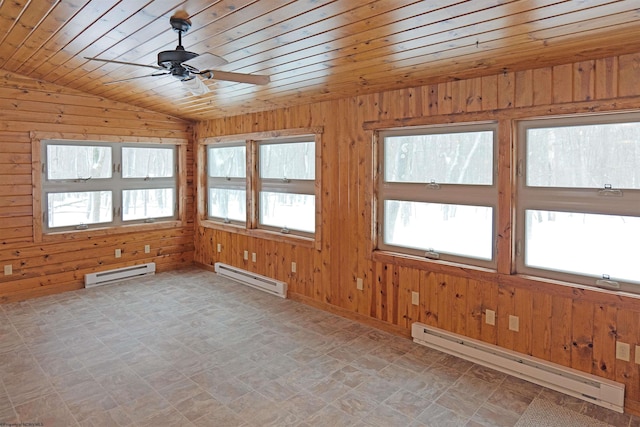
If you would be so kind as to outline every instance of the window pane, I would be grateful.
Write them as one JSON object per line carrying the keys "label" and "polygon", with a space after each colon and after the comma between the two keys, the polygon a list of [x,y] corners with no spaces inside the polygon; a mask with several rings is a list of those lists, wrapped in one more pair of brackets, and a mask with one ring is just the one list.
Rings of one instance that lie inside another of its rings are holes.
{"label": "window pane", "polygon": [[315,232],[315,196],[311,195],[305,195],[284,193],[268,192],[260,192],[260,223],[264,225],[308,232]]}
{"label": "window pane", "polygon": [[97,191],[95,192],[79,192],[57,193],[50,193],[47,198],[48,208],[48,228],[110,222],[112,219],[112,195],[111,191]]}
{"label": "window pane", "polygon": [[221,218],[226,219],[244,222],[246,221],[246,190],[236,190],[213,188],[209,188],[209,206],[208,213],[209,217]]}
{"label": "window pane", "polygon": [[47,179],[52,180],[86,179],[89,178],[93,179],[110,178],[112,175],[112,156],[110,147],[86,146],[64,145],[53,145],[49,144],[46,148],[47,154]]}
{"label": "window pane", "polygon": [[122,147],[122,174],[123,178],[145,178],[170,177],[174,176],[174,150],[170,148]]}
{"label": "window pane", "polygon": [[526,162],[527,166],[526,182],[528,186],[557,187],[601,188],[610,183],[613,188],[640,188],[640,123],[619,123],[578,126],[557,127],[527,130]]}
{"label": "window pane", "polygon": [[525,262],[527,266],[551,270],[585,275],[601,278],[605,274],[616,280],[640,282],[640,266],[637,255],[637,243],[640,239],[640,218],[636,217],[532,210],[526,210]]}
{"label": "window pane", "polygon": [[384,243],[391,245],[423,250],[433,250],[439,253],[445,253],[488,260],[492,260],[493,211],[492,207],[429,203],[386,200],[384,204]]}
{"label": "window pane", "polygon": [[170,188],[165,188],[161,189],[147,189],[123,190],[123,210],[122,219],[125,221],[140,219],[169,217],[173,216],[175,203],[174,196],[174,189]]}
{"label": "window pane", "polygon": [[246,177],[246,148],[243,144],[242,146],[212,147],[210,146],[208,150],[208,173],[210,177],[229,177],[242,178]]}
{"label": "window pane", "polygon": [[303,142],[272,144],[261,144],[259,153],[260,159],[260,174],[261,178],[311,180],[315,179],[315,142]]}
{"label": "window pane", "polygon": [[493,131],[479,131],[475,132],[397,136],[388,136],[384,138],[384,179],[388,182],[434,182],[444,184],[489,185],[493,182]]}

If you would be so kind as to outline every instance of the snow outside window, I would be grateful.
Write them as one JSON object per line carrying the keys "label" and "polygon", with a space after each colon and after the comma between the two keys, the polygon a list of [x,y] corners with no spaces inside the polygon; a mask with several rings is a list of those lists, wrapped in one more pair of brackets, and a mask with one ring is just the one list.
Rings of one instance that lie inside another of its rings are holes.
{"label": "snow outside window", "polygon": [[207,149],[207,181],[208,185],[207,206],[207,215],[209,219],[222,221],[226,223],[234,223],[245,224],[247,215],[246,206],[246,177],[247,159],[245,141],[236,143],[209,145]]}
{"label": "snow outside window", "polygon": [[259,142],[258,147],[258,162],[259,168],[258,191],[258,222],[261,227],[274,229],[284,233],[305,234],[313,234],[315,230],[315,173],[316,155],[315,140],[313,136],[294,140]]}
{"label": "snow outside window", "polygon": [[520,122],[518,129],[519,138],[517,220],[517,272],[608,288],[638,292],[640,281],[637,244],[640,239],[640,116],[636,114],[613,114],[609,115],[532,120]]}
{"label": "snow outside window", "polygon": [[485,123],[440,127],[410,128],[379,132],[379,149],[380,169],[378,185],[378,248],[391,251],[488,267],[495,267],[494,243],[497,197],[495,178],[496,146],[496,131],[494,123]]}
{"label": "snow outside window", "polygon": [[43,214],[45,231],[81,230],[98,226],[115,226],[135,222],[151,222],[161,219],[172,219],[176,217],[177,184],[175,166],[177,149],[173,146],[161,147],[141,144],[131,145],[124,144],[62,141],[43,141]]}

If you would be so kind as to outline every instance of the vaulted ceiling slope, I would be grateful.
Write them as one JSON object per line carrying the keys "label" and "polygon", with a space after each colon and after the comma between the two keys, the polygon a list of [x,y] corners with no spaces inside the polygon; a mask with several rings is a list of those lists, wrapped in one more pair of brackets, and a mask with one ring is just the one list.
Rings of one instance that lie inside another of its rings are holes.
{"label": "vaulted ceiling slope", "polygon": [[[392,89],[484,75],[506,70],[520,70],[640,51],[640,3],[636,0],[465,0],[374,0],[217,0],[0,0],[0,69],[189,120],[203,120]],[[206,79],[209,92],[195,97],[173,76],[144,77],[115,84],[106,83],[155,73],[151,68],[86,60],[92,57],[157,66],[157,52],[176,49],[178,35],[172,30],[168,19],[177,13],[190,17],[192,26],[182,39],[186,51],[215,54],[229,62],[217,68],[221,71],[269,75],[271,82],[263,86]]]}

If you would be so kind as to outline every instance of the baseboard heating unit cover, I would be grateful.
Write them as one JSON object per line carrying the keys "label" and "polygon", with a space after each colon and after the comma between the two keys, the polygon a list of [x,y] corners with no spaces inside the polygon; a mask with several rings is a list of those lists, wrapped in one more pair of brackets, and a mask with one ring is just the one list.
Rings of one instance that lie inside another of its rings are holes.
{"label": "baseboard heating unit cover", "polygon": [[273,279],[235,267],[222,263],[215,263],[214,268],[216,273],[252,287],[286,299],[287,293],[287,283]]}
{"label": "baseboard heating unit cover", "polygon": [[155,274],[156,268],[156,264],[152,262],[144,264],[126,267],[88,274],[85,275],[85,288],[88,288],[120,281],[133,278]]}
{"label": "baseboard heating unit cover", "polygon": [[625,388],[623,384],[516,352],[419,323],[412,323],[412,336],[415,342],[496,370],[586,401],[623,413]]}

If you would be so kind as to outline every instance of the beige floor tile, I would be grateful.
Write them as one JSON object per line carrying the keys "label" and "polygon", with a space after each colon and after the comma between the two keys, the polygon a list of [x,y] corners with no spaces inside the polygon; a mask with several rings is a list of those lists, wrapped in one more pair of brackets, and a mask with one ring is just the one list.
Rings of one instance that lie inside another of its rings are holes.
{"label": "beige floor tile", "polygon": [[306,391],[302,391],[289,399],[283,403],[283,408],[293,414],[300,419],[304,419],[312,416],[327,405],[323,400],[318,398],[314,395]]}
{"label": "beige floor tile", "polygon": [[192,422],[207,415],[223,407],[223,405],[215,399],[208,393],[204,391],[196,395],[188,398],[174,405],[176,409]]}
{"label": "beige floor tile", "polygon": [[432,402],[420,396],[405,390],[399,390],[383,402],[383,403],[404,415],[412,419],[413,419],[420,415]]}
{"label": "beige floor tile", "polygon": [[194,423],[197,427],[210,427],[214,426],[219,427],[244,427],[249,425],[246,422],[230,409],[224,406],[195,420]]}
{"label": "beige floor tile", "polygon": [[330,403],[352,390],[352,388],[348,386],[341,382],[334,380],[330,378],[325,378],[313,386],[308,389],[309,392],[318,398],[323,400],[327,403]]}
{"label": "beige floor tile", "polygon": [[416,344],[411,341],[289,300],[279,299],[219,277],[207,271],[191,268],[137,280],[0,306],[0,422],[31,422],[46,418],[48,425],[76,425],[77,420],[82,427],[144,425],[253,426],[384,426],[511,425],[538,395],[575,411],[617,425],[640,426],[639,418],[617,414],[532,384]]}
{"label": "beige floor tile", "polygon": [[120,405],[119,407],[129,418],[135,422],[140,422],[149,418],[169,407],[170,403],[157,392],[153,392]]}
{"label": "beige floor tile", "polygon": [[405,426],[411,424],[411,419],[400,413],[394,409],[384,405],[379,405],[363,418],[363,420],[367,425],[379,427],[400,426]]}
{"label": "beige floor tile", "polygon": [[425,426],[432,427],[461,427],[466,425],[469,419],[460,415],[451,410],[436,403],[434,403],[428,407],[418,416],[416,420]]}
{"label": "beige floor tile", "polygon": [[180,412],[173,408],[166,408],[147,419],[136,424],[141,427],[166,427],[185,426],[190,425],[190,421],[185,418]]}
{"label": "beige floor tile", "polygon": [[517,392],[507,388],[502,387],[498,387],[489,398],[487,402],[495,406],[497,406],[510,411],[519,415],[522,415],[532,401],[534,400],[530,395],[517,393]]}
{"label": "beige floor tile", "polygon": [[471,419],[483,426],[492,427],[512,427],[516,423],[520,416],[520,415],[489,403],[486,403],[478,409]]}
{"label": "beige floor tile", "polygon": [[205,391],[197,383],[187,378],[177,383],[172,384],[157,391],[170,403],[174,405],[184,400],[199,394]]}
{"label": "beige floor tile", "polygon": [[316,427],[325,427],[348,426],[354,425],[358,420],[358,419],[346,413],[334,405],[330,405],[324,407],[320,410],[305,420],[304,421],[310,425]]}
{"label": "beige floor tile", "polygon": [[449,389],[437,399],[436,403],[456,413],[465,418],[471,418],[484,402],[484,399],[478,398],[456,390]]}
{"label": "beige floor tile", "polygon": [[31,423],[41,423],[47,427],[51,426],[58,427],[56,426],[66,427],[78,425],[76,421],[60,397],[55,393],[47,394],[23,404],[17,405],[15,409],[19,422],[24,425]]}
{"label": "beige floor tile", "polygon": [[332,405],[337,407],[344,412],[358,419],[365,417],[372,412],[378,407],[378,403],[372,400],[367,396],[358,392],[357,390],[353,390],[336,399]]}
{"label": "beige floor tile", "polygon": [[48,379],[42,370],[38,367],[27,371],[17,372],[3,376],[2,380],[7,394],[11,400],[14,406],[17,406],[46,395],[51,394],[54,390]]}

